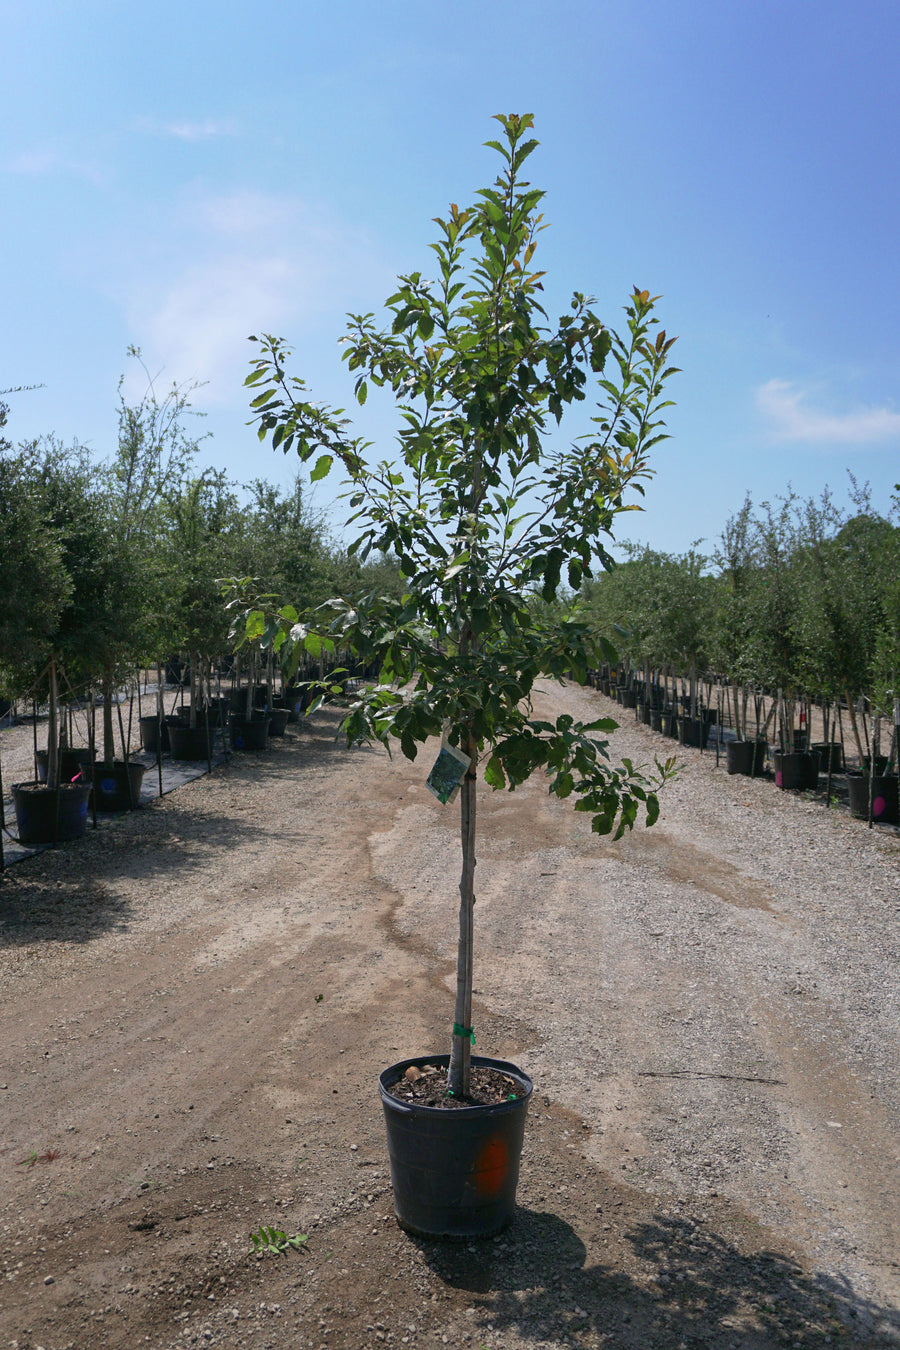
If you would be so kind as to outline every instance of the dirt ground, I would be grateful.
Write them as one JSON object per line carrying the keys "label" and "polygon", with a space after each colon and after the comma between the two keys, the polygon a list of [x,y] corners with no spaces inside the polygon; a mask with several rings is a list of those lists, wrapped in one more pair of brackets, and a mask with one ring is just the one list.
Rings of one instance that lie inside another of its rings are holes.
{"label": "dirt ground", "polygon": [[[793,966],[801,921],[769,922],[782,903],[773,887],[699,851],[686,810],[617,848],[585,834],[585,822],[534,782],[515,794],[482,795],[476,1049],[518,1063],[535,1078],[514,1225],[497,1239],[450,1245],[410,1238],[395,1225],[377,1075],[391,1061],[448,1048],[458,880],[454,807],[442,808],[422,787],[430,764],[335,745],[336,712],[326,709],[296,735],[259,756],[244,756],[79,842],[20,863],[0,877],[0,1236],[0,1348],[58,1350],[189,1346],[257,1347],[468,1346],[473,1350],[564,1345],[639,1350],[900,1345],[896,1180],[900,1172],[896,1115],[879,1087],[896,1067],[896,1045],[860,1073],[873,1081],[852,1150],[836,1162],[831,1140],[844,1126],[818,1075],[830,1052],[827,1008],[802,1054],[800,1020],[754,1057],[691,1059],[686,1069],[647,1010],[652,1002],[680,1011],[678,1037],[727,1019],[721,1008],[698,1008],[662,960],[617,943],[610,920],[561,883],[597,867],[630,867],[662,907],[705,866],[706,925],[741,923],[763,947],[781,941]],[[687,752],[691,774],[724,782],[742,811],[765,813],[761,783],[736,786],[706,757]],[[264,1225],[308,1236],[302,1251],[252,1256],[250,1234]],[[702,1171],[709,1120],[750,1121],[732,1156],[723,1135],[708,1147],[716,1184]],[[818,1142],[787,1157],[779,1150],[787,1118]],[[898,874],[897,842],[880,840],[870,866]],[[661,921],[647,909],[643,922],[651,951]],[[649,1044],[640,1070],[631,1049],[643,1035]],[[625,977],[634,996],[610,992]],[[579,972],[601,950],[589,979]],[[580,689],[569,700],[600,700]]]}

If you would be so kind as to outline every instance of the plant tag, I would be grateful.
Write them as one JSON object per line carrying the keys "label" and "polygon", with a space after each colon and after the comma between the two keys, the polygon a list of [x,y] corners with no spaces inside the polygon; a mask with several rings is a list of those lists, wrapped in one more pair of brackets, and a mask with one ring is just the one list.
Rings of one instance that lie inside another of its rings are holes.
{"label": "plant tag", "polygon": [[425,784],[428,790],[444,804],[452,802],[458,793],[462,779],[469,767],[471,760],[465,753],[454,747],[444,743]]}

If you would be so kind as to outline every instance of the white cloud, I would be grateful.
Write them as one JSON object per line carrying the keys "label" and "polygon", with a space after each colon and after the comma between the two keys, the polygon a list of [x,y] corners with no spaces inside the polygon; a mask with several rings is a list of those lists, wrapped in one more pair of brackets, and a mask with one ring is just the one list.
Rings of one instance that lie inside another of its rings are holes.
{"label": "white cloud", "polygon": [[138,130],[153,135],[173,138],[192,143],[211,139],[222,136],[232,136],[237,132],[233,119],[224,119],[206,118],[198,120],[183,119],[163,122],[150,118],[140,118],[136,123]]}
{"label": "white cloud", "polygon": [[93,183],[100,183],[105,176],[95,164],[67,156],[52,148],[44,148],[23,151],[7,162],[4,167],[9,172],[32,177],[41,177],[56,174],[65,174],[85,179]]}
{"label": "white cloud", "polygon": [[756,406],[770,422],[772,434],[777,440],[837,444],[870,444],[897,439],[900,435],[900,414],[887,407],[863,407],[847,413],[837,414],[820,411],[806,404],[807,394],[790,382],[773,378],[756,391]]}
{"label": "white cloud", "polygon": [[249,357],[248,333],[256,328],[267,331],[277,326],[286,315],[288,296],[295,296],[299,281],[290,259],[285,256],[256,257],[235,255],[212,258],[204,264],[186,269],[153,298],[143,293],[130,305],[132,325],[149,351],[161,356],[168,371],[178,378],[211,382],[210,399],[215,402],[221,386]]}
{"label": "white cloud", "polygon": [[374,283],[380,295],[394,281],[374,257],[368,238],[323,208],[315,209],[294,197],[250,191],[211,195],[192,190],[164,218],[155,220],[155,234],[130,244],[124,271],[113,284],[117,299],[124,305],[129,326],[151,369],[164,369],[166,380],[209,382],[201,400],[208,405],[231,403],[240,389],[253,351],[247,340],[249,333],[276,332],[295,338],[327,312],[369,308],[359,295],[369,295]]}
{"label": "white cloud", "polygon": [[246,190],[216,195],[200,194],[193,197],[185,209],[185,217],[194,227],[233,237],[273,239],[277,235],[300,228],[308,233],[314,229],[311,213],[291,198],[253,190]]}

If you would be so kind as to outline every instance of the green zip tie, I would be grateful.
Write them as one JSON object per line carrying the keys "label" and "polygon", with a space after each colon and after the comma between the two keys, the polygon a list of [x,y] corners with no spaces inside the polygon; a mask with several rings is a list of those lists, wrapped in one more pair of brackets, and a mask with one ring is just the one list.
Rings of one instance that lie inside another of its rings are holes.
{"label": "green zip tie", "polygon": [[475,1045],[475,1033],[474,1028],[467,1028],[457,1023],[453,1023],[453,1035],[468,1038],[473,1046]]}

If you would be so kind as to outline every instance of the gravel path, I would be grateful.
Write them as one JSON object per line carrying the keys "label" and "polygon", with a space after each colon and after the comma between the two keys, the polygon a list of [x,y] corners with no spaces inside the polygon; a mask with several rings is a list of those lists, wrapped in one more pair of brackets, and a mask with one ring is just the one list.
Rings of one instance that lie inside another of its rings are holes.
{"label": "gravel path", "polygon": [[[737,1200],[766,1225],[785,1233],[837,1280],[850,1278],[869,1294],[886,1293],[900,1302],[900,840],[762,781],[728,776],[707,752],[684,750],[682,774],[664,790],[661,820],[614,845],[595,839],[584,817],[568,816],[563,831],[556,802],[542,797],[531,814],[527,851],[523,852],[515,796],[489,799],[478,869],[480,970],[492,1009],[527,1026],[528,1069],[548,1093],[582,1115],[593,1129],[589,1153],[601,1166],[687,1198],[722,1195]],[[398,915],[400,931],[418,934],[449,960],[451,936],[439,922],[438,899],[455,859],[456,837],[449,823],[436,855],[432,831],[423,840],[418,809],[409,806],[376,850],[379,864],[392,887],[413,890]],[[615,752],[648,764],[670,744],[624,714]],[[576,713],[613,706],[596,694],[571,686],[553,691],[553,708]]]}
{"label": "gravel path", "polygon": [[[431,756],[413,763],[333,745],[334,713],[325,709],[302,735],[257,758],[245,756],[75,846],[19,864],[0,883],[0,1108],[4,1122],[0,1216],[7,1284],[0,1287],[0,1344],[88,1347],[458,1345],[505,1350],[563,1345],[641,1350],[900,1345],[900,994],[900,840],[763,781],[728,777],[710,755],[686,749],[657,826],[611,844],[535,780],[513,794],[480,795],[476,925],[476,1030],[478,1051],[514,1060],[535,1078],[515,1227],[496,1241],[450,1247],[409,1240],[393,1224],[375,1076],[389,1061],[446,1047],[452,1013],[458,844],[457,816],[423,788]],[[308,1255],[249,1261],[248,1231],[271,1222],[309,1234]],[[620,711],[613,752],[645,763],[671,745]],[[601,695],[569,685],[541,695],[542,710],[617,714]]]}

